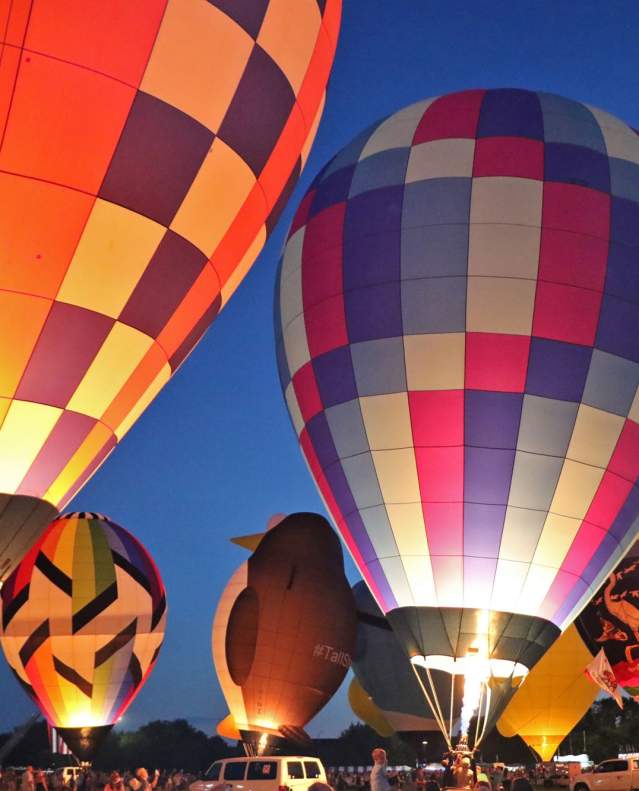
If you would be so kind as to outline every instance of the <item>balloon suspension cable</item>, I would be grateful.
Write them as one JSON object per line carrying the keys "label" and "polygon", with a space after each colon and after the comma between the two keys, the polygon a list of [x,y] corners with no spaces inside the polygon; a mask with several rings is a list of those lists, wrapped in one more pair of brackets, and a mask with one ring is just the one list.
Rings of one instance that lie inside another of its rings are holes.
{"label": "balloon suspension cable", "polygon": [[452,741],[453,724],[454,702],[455,675],[454,671],[451,675],[451,684],[450,705],[449,728],[449,737]]}
{"label": "balloon suspension cable", "polygon": [[[491,691],[486,682],[481,688],[486,691],[482,697],[482,701],[479,708],[478,713],[475,746],[476,747],[482,742],[485,736],[491,700]],[[479,732],[479,721],[481,716],[482,718],[482,723],[481,732]],[[484,708],[483,715],[482,714],[482,704]]]}
{"label": "balloon suspension cable", "polygon": [[[476,721],[475,726],[475,730],[474,741],[473,745],[476,749],[480,742],[479,734],[479,730],[480,722],[482,718],[482,706],[484,699],[484,691],[485,685],[483,682],[480,686],[479,700],[478,704]],[[486,718],[484,716],[484,723]]]}
{"label": "balloon suspension cable", "polygon": [[427,674],[435,702],[434,704],[426,688],[416,667],[411,661],[410,663],[411,666],[426,700],[444,737],[448,747],[452,752],[452,746],[451,739],[447,730],[445,724],[433,685],[432,684],[432,678],[427,670]]}

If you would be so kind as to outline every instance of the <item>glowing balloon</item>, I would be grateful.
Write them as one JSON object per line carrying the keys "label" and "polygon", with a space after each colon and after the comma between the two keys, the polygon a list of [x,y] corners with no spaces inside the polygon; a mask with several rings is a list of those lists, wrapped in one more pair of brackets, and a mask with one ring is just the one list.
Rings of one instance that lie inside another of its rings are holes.
{"label": "glowing balloon", "polygon": [[304,742],[308,738],[302,728],[328,701],[340,685],[350,666],[356,627],[353,597],[344,573],[342,551],[337,537],[323,517],[308,512],[287,516],[264,535],[249,560],[236,571],[222,594],[215,616],[212,635],[212,646],[216,672],[230,711],[231,719],[225,718],[219,727],[220,734],[228,733],[231,726],[239,731],[248,749],[259,754],[270,748],[274,741],[283,738]]}
{"label": "glowing balloon", "polygon": [[279,276],[276,325],[280,379],[291,417],[310,470],[360,571],[409,654],[443,730],[449,731],[448,695],[436,706],[437,679],[464,677],[463,733],[473,712],[481,711],[478,740],[506,704],[514,687],[591,597],[637,533],[639,506],[634,487],[639,475],[639,258],[639,136],[624,123],[602,111],[554,95],[511,89],[468,91],[423,101],[391,116],[353,141],[324,168],[307,192],[293,222]]}
{"label": "glowing balloon", "polygon": [[140,542],[125,530],[102,515],[90,513],[72,513],[55,520],[31,549],[3,586],[1,593],[1,621],[0,640],[6,658],[20,683],[78,758],[87,760],[115,722],[123,715],[153,668],[164,637],[167,608],[164,588],[155,564]]}
{"label": "glowing balloon", "polygon": [[593,654],[597,653],[603,648],[619,685],[625,688],[628,693],[636,698],[639,694],[639,541],[632,548],[626,557],[619,563],[576,621],[576,625]]}
{"label": "glowing balloon", "polygon": [[208,0],[111,0],[70,0],[57,4],[18,1],[0,9],[2,40],[1,82],[6,87],[0,150],[0,574],[1,582],[40,532],[95,471],[193,348],[248,271],[273,227],[299,175],[315,136],[339,29],[341,0]]}
{"label": "glowing balloon", "polygon": [[580,636],[575,626],[571,625],[557,640],[535,666],[519,689],[515,693],[497,723],[497,728],[502,735],[508,737],[519,735],[545,761],[550,761],[563,740],[585,714],[600,691],[585,674],[585,668],[592,661],[593,655]]}

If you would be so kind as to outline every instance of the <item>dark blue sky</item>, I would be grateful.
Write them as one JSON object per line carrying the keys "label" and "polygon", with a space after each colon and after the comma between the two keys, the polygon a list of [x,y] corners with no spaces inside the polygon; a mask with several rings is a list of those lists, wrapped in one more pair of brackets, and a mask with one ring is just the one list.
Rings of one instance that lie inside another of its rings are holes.
{"label": "dark blue sky", "polygon": [[[300,454],[279,389],[274,358],[272,304],[276,266],[292,213],[316,171],[365,126],[415,100],[472,87],[523,87],[554,92],[601,107],[639,128],[639,4],[632,0],[345,0],[341,37],[323,119],[311,158],[287,210],[249,276],[195,351],[72,505],[74,509],[104,512],[138,536],[156,559],[167,588],[170,609],[167,637],[155,671],[121,725],[134,728],[150,719],[184,717],[210,732],[227,711],[213,671],[210,649],[210,628],[216,601],[231,574],[247,555],[228,541],[230,536],[261,531],[271,513],[323,509]],[[33,709],[2,662],[0,666],[0,732],[25,719]],[[346,684],[308,729],[315,735],[335,735],[353,719],[346,701]],[[349,579],[359,579],[351,560],[346,561]]]}

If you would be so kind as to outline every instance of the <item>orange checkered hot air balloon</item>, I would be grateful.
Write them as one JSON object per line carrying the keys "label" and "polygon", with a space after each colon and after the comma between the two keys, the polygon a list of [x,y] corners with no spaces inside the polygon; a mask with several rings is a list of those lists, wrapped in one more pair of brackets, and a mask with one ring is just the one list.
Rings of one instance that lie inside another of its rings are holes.
{"label": "orange checkered hot air balloon", "polygon": [[192,349],[238,285],[262,247],[300,173],[317,130],[339,27],[341,0],[116,0],[106,4],[92,0],[18,0],[0,5],[0,338],[0,582],[5,578],[41,529],[88,479]]}

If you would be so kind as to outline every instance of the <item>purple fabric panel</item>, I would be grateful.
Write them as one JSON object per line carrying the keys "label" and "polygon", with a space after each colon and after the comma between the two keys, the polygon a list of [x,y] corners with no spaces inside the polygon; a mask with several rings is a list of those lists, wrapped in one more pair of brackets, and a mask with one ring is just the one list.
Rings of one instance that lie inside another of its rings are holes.
{"label": "purple fabric panel", "polygon": [[349,347],[342,347],[326,353],[315,358],[312,363],[322,403],[325,408],[357,398],[357,392]]}
{"label": "purple fabric panel", "polygon": [[467,447],[465,449],[464,490],[464,500],[468,502],[498,505],[507,505],[515,454],[515,450],[502,450]]}
{"label": "purple fabric panel", "polygon": [[313,447],[322,468],[325,469],[339,459],[324,412],[320,412],[309,421],[306,426]]}
{"label": "purple fabric panel", "polygon": [[540,103],[537,95],[533,92],[515,89],[487,90],[484,97],[480,112],[477,137],[504,136],[522,137],[543,140],[543,121]]}
{"label": "purple fabric panel", "polygon": [[464,502],[464,521],[463,552],[465,556],[497,558],[499,554],[499,550],[505,517],[506,505],[489,505]]}
{"label": "purple fabric panel", "polygon": [[583,579],[576,579],[570,592],[563,601],[560,608],[551,616],[551,620],[558,625],[568,616],[586,590],[588,586]]}
{"label": "purple fabric panel", "polygon": [[605,294],[602,303],[596,342],[596,346],[600,349],[634,361],[639,363],[639,305],[631,303],[624,299]]}
{"label": "purple fabric panel", "polygon": [[349,340],[353,343],[400,336],[403,335],[401,305],[401,285],[399,280],[393,282],[361,288],[345,292],[344,300]]}
{"label": "purple fabric panel", "polygon": [[382,610],[385,614],[391,610],[395,609],[398,605],[390,586],[379,561],[376,560],[366,563],[370,573],[384,598],[384,602],[378,602]]}
{"label": "purple fabric panel", "polygon": [[484,391],[466,390],[465,395],[465,424],[464,431],[465,441],[468,445],[481,447],[511,449],[516,448],[520,421],[523,398],[523,394]]}
{"label": "purple fabric panel", "polygon": [[549,181],[576,184],[606,192],[610,192],[610,172],[607,156],[589,148],[561,143],[546,143],[544,153],[545,180]]}
{"label": "purple fabric panel", "polygon": [[561,342],[532,337],[531,343],[526,388],[526,392],[531,394],[559,400],[578,402],[581,400],[592,354],[592,348]]}

